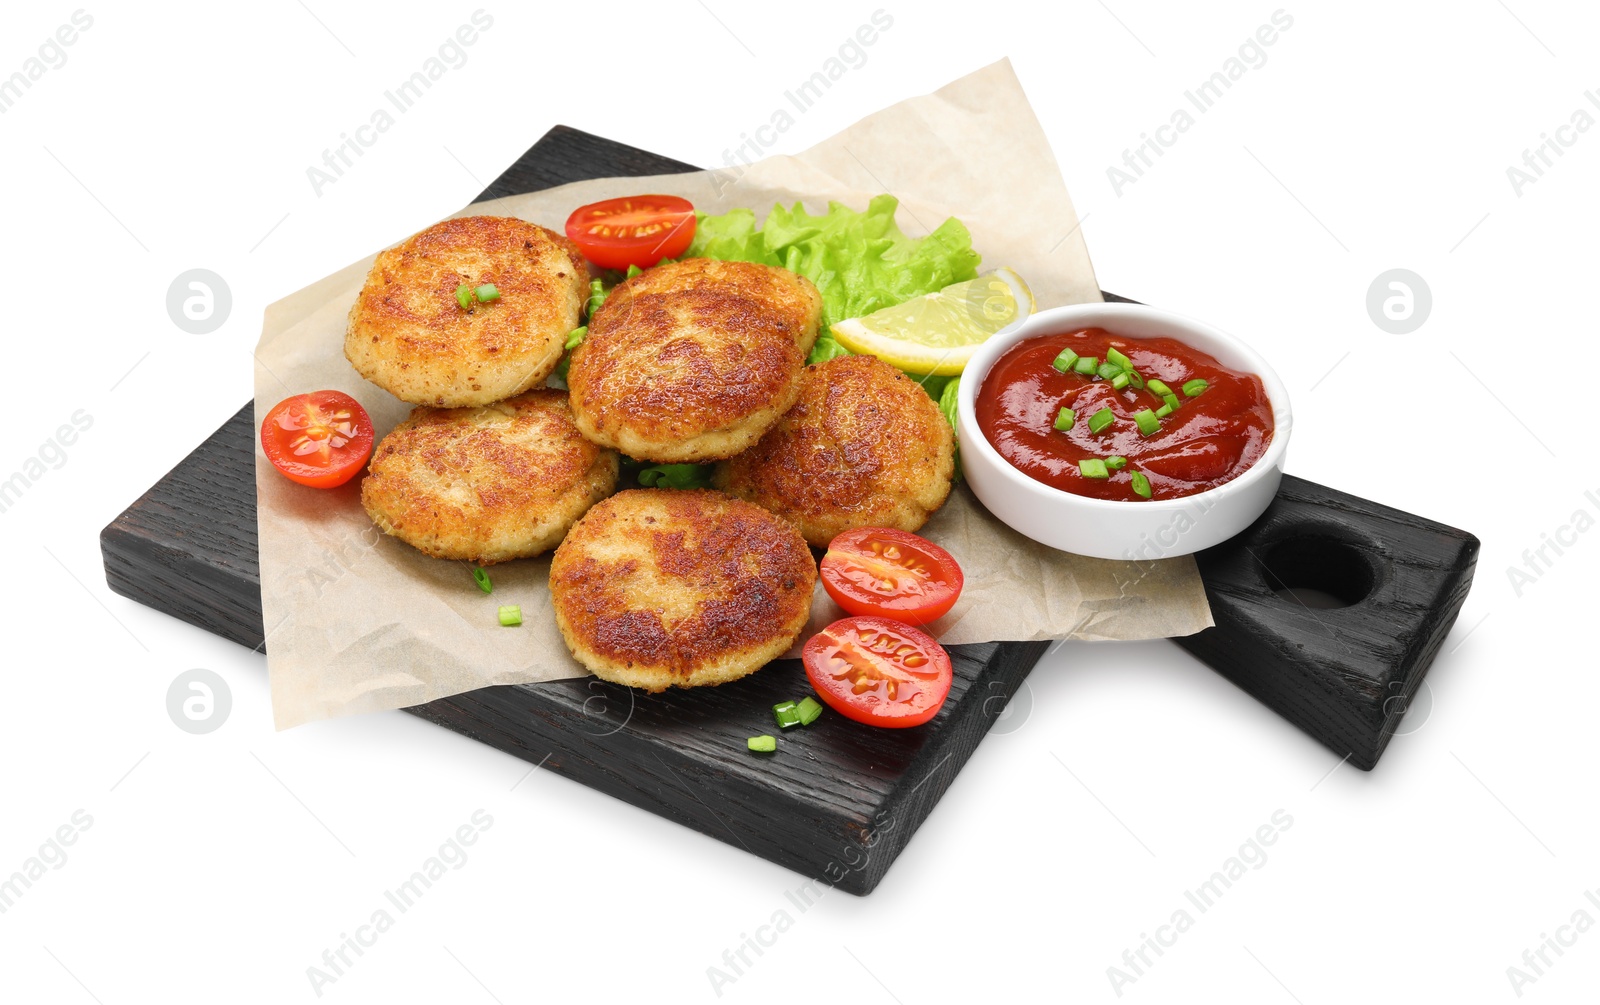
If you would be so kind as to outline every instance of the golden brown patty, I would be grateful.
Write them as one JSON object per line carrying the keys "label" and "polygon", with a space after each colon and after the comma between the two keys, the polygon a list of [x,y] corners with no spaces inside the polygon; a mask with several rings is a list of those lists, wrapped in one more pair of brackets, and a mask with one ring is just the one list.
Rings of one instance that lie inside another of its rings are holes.
{"label": "golden brown patty", "polygon": [[645,271],[612,291],[634,296],[668,293],[687,288],[710,287],[757,302],[765,309],[781,314],[793,330],[802,355],[808,354],[818,334],[822,302],[820,293],[808,279],[788,270],[754,263],[708,259],[687,259]]}
{"label": "golden brown patty", "polygon": [[590,322],[587,338],[573,353],[567,379],[579,428],[591,439],[637,458],[660,462],[697,462],[729,457],[752,444],[792,404],[805,357],[816,337],[821,301],[810,281],[786,270],[753,263],[692,259],[655,267],[616,287]]}
{"label": "golden brown patty", "polygon": [[817,571],[811,553],[794,528],[762,509],[709,490],[640,489],[624,491],[595,506],[570,532],[552,559],[550,585],[557,624],[575,658],[601,678],[649,690],[719,684],[745,676],[785,653],[807,623]]}
{"label": "golden brown patty", "polygon": [[617,486],[619,456],[588,441],[576,430],[564,392],[543,389],[485,407],[452,409],[418,408],[378,444],[361,491],[363,505],[379,528],[434,557],[469,560],[483,565],[541,554],[558,544],[576,520]]}
{"label": "golden brown patty", "polygon": [[[542,383],[559,362],[568,334],[577,326],[589,279],[587,267],[575,245],[565,237],[517,218],[468,217],[444,221],[379,254],[350,312],[345,347],[346,357],[365,378],[407,402],[447,407],[481,405],[513,396]],[[461,286],[495,285],[500,300],[461,309],[455,291]]]}
{"label": "golden brown patty", "polygon": [[806,369],[797,402],[753,448],[717,466],[712,483],[735,496],[755,503],[795,523],[809,543],[824,548],[835,535],[857,527],[889,527],[914,532],[946,501],[954,471],[954,438],[949,423],[923,388],[893,367],[871,356],[838,357]]}

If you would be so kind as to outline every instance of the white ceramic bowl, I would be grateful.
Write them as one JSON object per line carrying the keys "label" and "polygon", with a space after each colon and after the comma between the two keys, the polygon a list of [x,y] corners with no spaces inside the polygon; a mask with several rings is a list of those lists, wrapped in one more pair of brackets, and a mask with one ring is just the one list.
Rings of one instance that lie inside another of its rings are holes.
{"label": "white ceramic bowl", "polygon": [[[1292,420],[1287,391],[1267,362],[1239,340],[1197,320],[1141,305],[1098,302],[1043,310],[1012,331],[999,333],[981,346],[967,364],[959,389],[958,424],[961,458],[965,477],[976,495],[995,516],[1025,536],[1058,550],[1104,559],[1143,560],[1191,554],[1227,540],[1250,526],[1270,504],[1279,486]],[[1002,457],[978,428],[974,401],[997,359],[1020,341],[1039,335],[1068,332],[1096,326],[1128,338],[1171,337],[1210,355],[1226,367],[1259,375],[1273,410],[1275,431],[1267,450],[1245,473],[1222,485],[1179,499],[1114,501],[1076,495],[1033,480]]]}

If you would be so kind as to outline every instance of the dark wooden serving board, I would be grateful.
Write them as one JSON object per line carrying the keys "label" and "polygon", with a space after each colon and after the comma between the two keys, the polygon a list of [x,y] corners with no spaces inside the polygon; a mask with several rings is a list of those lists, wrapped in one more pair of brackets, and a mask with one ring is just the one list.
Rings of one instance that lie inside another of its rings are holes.
{"label": "dark wooden serving board", "polygon": [[[851,893],[870,893],[961,768],[1048,644],[1041,642],[952,646],[955,680],[949,700],[933,721],[911,730],[863,729],[833,714],[782,736],[777,756],[756,756],[745,751],[745,737],[775,731],[769,706],[809,690],[797,661],[780,661],[732,685],[651,695],[592,679],[485,688],[406,710]],[[1242,536],[1200,555],[1199,563],[1218,626],[1178,643],[1363,769],[1374,766],[1457,613],[1470,584],[1478,543],[1471,535],[1287,476],[1272,508]],[[256,650],[266,641],[260,601],[252,407],[248,404],[101,532],[107,583],[116,592]],[[557,126],[481,194],[480,201],[590,178],[686,172],[694,167],[572,129]],[[1350,607],[1314,611],[1280,595],[1285,587],[1309,587],[1345,597]]]}

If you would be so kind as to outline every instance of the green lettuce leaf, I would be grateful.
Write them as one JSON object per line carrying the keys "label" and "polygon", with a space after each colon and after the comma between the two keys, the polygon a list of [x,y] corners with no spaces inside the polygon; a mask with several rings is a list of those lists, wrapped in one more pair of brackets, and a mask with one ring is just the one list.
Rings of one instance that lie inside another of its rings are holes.
{"label": "green lettuce leaf", "polygon": [[[943,379],[945,383],[941,391],[936,396],[940,409],[951,426],[953,430],[958,428],[958,399],[961,376],[955,376],[934,379]],[[954,456],[954,476],[956,481],[962,481],[962,468],[958,436],[956,450]]]}
{"label": "green lettuce leaf", "polygon": [[945,378],[946,383],[937,398],[940,408],[952,428],[957,428],[957,408],[960,380],[960,375]]}
{"label": "green lettuce leaf", "polygon": [[924,239],[905,236],[895,220],[898,200],[888,195],[873,197],[865,212],[831,201],[825,214],[811,215],[799,201],[791,207],[776,205],[758,230],[753,211],[739,208],[718,216],[698,215],[696,234],[685,256],[758,262],[786,268],[810,279],[823,296],[822,332],[836,322],[876,311],[975,277],[981,257],[972,249],[970,233],[960,221],[950,217]]}
{"label": "green lettuce leaf", "polygon": [[806,361],[808,365],[819,363],[841,356],[854,355],[851,351],[838,342],[831,334],[823,333],[818,336]]}
{"label": "green lettuce leaf", "polygon": [[715,217],[697,212],[696,232],[690,246],[682,257],[757,262],[777,267],[781,263],[767,250],[764,236],[757,228],[754,211],[740,207]]}

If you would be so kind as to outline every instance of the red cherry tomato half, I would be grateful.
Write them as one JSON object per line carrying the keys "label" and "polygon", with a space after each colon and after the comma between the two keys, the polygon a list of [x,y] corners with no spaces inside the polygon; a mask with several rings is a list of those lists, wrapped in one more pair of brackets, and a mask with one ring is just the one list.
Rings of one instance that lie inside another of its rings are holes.
{"label": "red cherry tomato half", "polygon": [[820,564],[820,577],[828,594],[846,611],[854,615],[880,616],[918,625],[929,623],[949,612],[959,596],[964,583],[960,566],[947,551],[917,535],[892,528],[859,528],[833,537]]}
{"label": "red cherry tomato half", "polygon": [[631,265],[647,268],[666,258],[676,258],[687,249],[695,233],[696,221],[693,204],[683,198],[664,195],[644,195],[610,199],[580,207],[571,214],[565,224],[565,233],[590,261],[603,268],[622,270]]}
{"label": "red cherry tomato half", "polygon": [[952,666],[948,654],[938,642],[918,628],[886,618],[856,617],[837,621],[809,639],[803,648],[803,663],[810,682],[826,704],[853,721],[884,727],[912,727],[929,721],[943,704],[952,685]]}
{"label": "red cherry tomato half", "polygon": [[268,413],[261,426],[261,443],[267,458],[284,475],[297,483],[318,488],[331,488],[344,484],[363,469],[373,449],[374,431],[368,414],[356,400],[342,392],[324,390],[292,396],[280,402]]}

